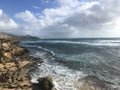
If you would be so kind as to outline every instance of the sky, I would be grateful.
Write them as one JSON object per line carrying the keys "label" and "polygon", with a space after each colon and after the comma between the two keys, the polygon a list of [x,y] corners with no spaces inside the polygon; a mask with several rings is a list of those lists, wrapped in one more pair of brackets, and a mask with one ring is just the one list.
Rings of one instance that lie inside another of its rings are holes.
{"label": "sky", "polygon": [[120,37],[120,1],[118,0],[0,0],[0,32],[4,32],[11,33],[19,35],[28,35],[37,36],[41,38],[87,38],[106,37]]}

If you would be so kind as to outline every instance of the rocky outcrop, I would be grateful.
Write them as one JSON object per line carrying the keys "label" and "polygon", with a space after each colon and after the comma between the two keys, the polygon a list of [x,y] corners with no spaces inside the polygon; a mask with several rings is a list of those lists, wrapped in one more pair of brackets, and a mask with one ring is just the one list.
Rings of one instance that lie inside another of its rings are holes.
{"label": "rocky outcrop", "polygon": [[34,83],[33,85],[33,89],[36,90],[58,90],[54,88],[56,87],[55,86],[51,77],[41,77],[38,79],[38,83]]}
{"label": "rocky outcrop", "polygon": [[28,73],[30,69],[29,69],[32,63],[28,60],[29,56],[29,51],[26,49],[19,46],[19,41],[17,39],[4,35],[0,34],[0,90],[32,90],[32,85],[30,81],[31,80],[29,75]]}
{"label": "rocky outcrop", "polygon": [[41,61],[40,58],[32,57],[34,56],[29,56],[30,53],[29,52],[27,49],[19,46],[19,41],[16,39],[10,36],[6,35],[0,34],[0,90],[56,90],[52,79],[51,77],[42,77],[38,79],[38,83],[37,84],[33,83],[33,84],[29,81],[31,81],[30,75],[28,73],[32,70],[36,63],[34,63],[34,60],[38,61],[42,63],[42,59]]}

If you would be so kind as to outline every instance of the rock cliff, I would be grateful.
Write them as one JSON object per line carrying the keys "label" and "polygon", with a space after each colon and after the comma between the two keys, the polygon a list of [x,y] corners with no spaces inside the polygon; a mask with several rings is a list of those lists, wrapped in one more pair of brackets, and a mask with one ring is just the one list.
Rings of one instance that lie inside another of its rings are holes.
{"label": "rock cliff", "polygon": [[29,75],[28,72],[31,69],[29,69],[32,63],[28,60],[29,56],[29,51],[27,49],[23,48],[18,45],[19,43],[20,42],[16,39],[5,35],[0,34],[0,90],[32,90],[32,85],[30,81],[31,80]]}
{"label": "rock cliff", "polygon": [[31,79],[29,73],[29,72],[35,65],[34,60],[38,60],[41,61],[37,58],[29,56],[30,53],[29,52],[27,49],[19,46],[19,41],[16,39],[10,36],[2,34],[0,34],[0,90],[56,90],[52,80],[52,78],[48,77],[42,77],[38,79],[38,85],[37,83],[35,84],[36,83],[31,83]]}

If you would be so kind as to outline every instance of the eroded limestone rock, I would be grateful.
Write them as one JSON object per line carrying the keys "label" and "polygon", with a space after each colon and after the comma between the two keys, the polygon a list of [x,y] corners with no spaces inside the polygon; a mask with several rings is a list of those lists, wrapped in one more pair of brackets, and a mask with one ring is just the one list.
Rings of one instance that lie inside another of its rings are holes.
{"label": "eroded limestone rock", "polygon": [[[31,62],[24,56],[29,53],[26,49],[21,47],[18,45],[18,41],[16,39],[5,35],[5,36],[0,34],[0,90],[32,90],[32,85],[30,81],[29,75],[28,74],[29,70],[28,66],[32,65],[31,64]],[[26,77],[27,76],[29,77]]]}

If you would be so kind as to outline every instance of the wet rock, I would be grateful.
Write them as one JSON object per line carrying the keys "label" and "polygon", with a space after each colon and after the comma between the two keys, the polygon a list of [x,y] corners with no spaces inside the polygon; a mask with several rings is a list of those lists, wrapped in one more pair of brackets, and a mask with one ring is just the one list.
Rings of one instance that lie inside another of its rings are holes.
{"label": "wet rock", "polygon": [[33,86],[33,90],[56,90],[55,87],[55,86],[51,77],[40,77],[38,80],[38,84],[35,84],[34,82]]}

